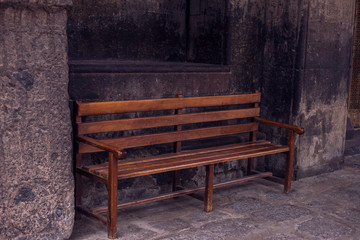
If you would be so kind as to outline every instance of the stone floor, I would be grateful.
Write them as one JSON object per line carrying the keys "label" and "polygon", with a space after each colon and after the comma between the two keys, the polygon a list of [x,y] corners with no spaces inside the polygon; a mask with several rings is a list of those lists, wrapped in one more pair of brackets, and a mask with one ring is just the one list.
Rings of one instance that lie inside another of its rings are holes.
{"label": "stone floor", "polygon": [[[357,130],[354,139],[347,141],[345,167],[341,170],[293,182],[292,192],[288,195],[282,193],[281,185],[262,180],[214,190],[213,212],[204,213],[202,202],[186,196],[145,205],[134,207],[119,211],[118,220],[118,239],[134,240],[141,239],[203,240],[212,239],[216,240],[239,239],[290,240],[305,239],[360,239],[360,130]],[[80,240],[91,239],[98,240],[107,239],[106,227],[86,217],[76,221],[71,240]]]}

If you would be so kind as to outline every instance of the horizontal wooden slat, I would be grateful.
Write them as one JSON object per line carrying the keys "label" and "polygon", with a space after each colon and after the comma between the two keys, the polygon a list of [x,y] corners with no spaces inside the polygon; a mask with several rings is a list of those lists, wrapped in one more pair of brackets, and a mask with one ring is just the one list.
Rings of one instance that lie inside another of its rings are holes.
{"label": "horizontal wooden slat", "polygon": [[140,164],[146,162],[151,162],[161,160],[177,158],[182,158],[190,156],[200,156],[198,155],[213,153],[225,151],[239,149],[244,149],[255,146],[262,146],[272,144],[268,141],[262,140],[259,141],[242,143],[230,144],[220,146],[204,148],[191,150],[183,151],[176,153],[164,154],[156,156],[153,156],[145,158],[125,160],[119,161],[119,169],[127,165]]}
{"label": "horizontal wooden slat", "polygon": [[[162,167],[173,166],[181,164],[191,164],[194,162],[203,162],[212,159],[217,159],[225,157],[238,156],[244,154],[253,152],[255,150],[261,151],[271,149],[275,147],[270,144],[265,144],[263,145],[253,146],[249,146],[245,148],[233,149],[221,151],[207,153],[190,156],[170,158],[162,159],[157,161],[145,162],[137,164],[123,165],[119,164],[119,172],[137,171],[144,170],[148,170],[160,168]],[[95,171],[100,174],[103,173],[108,172],[108,168],[105,168]]]}
{"label": "horizontal wooden slat", "polygon": [[[131,169],[137,169],[140,167],[145,168],[154,166],[158,167],[160,163],[161,164],[167,164],[172,163],[176,164],[179,162],[183,163],[188,161],[192,161],[196,158],[198,160],[202,158],[227,156],[232,154],[236,154],[243,153],[247,151],[251,151],[255,149],[261,149],[271,147],[272,145],[268,143],[262,143],[264,144],[245,145],[237,147],[233,147],[229,148],[225,146],[221,149],[212,151],[211,150],[207,151],[193,151],[188,154],[170,154],[165,156],[161,155],[154,157],[140,159],[120,161],[118,163],[118,167],[119,171],[125,171]],[[98,165],[86,167],[91,171],[102,173],[108,171],[108,165],[107,163],[101,166],[101,169]]]}
{"label": "horizontal wooden slat", "polygon": [[242,104],[253,103],[260,102],[261,94],[259,93],[253,93],[251,94],[232,95],[214,96],[198,97],[176,98],[153,99],[141,100],[116,101],[106,102],[102,102],[84,103],[78,102],[78,110],[77,115],[80,116],[96,115],[120,113],[138,112],[147,111],[163,110],[187,108],[203,107],[214,106],[220,106]]}
{"label": "horizontal wooden slat", "polygon": [[99,214],[93,212],[82,206],[77,206],[77,210],[85,215],[89,217],[92,217],[98,220],[106,226],[107,226],[107,221],[106,217],[103,216]]}
{"label": "horizontal wooden slat", "polygon": [[[282,184],[284,184],[285,180],[285,179],[274,176],[269,176],[264,179],[277,183]],[[253,170],[252,169],[251,174],[252,174],[256,175],[261,173],[261,172]]]}
{"label": "horizontal wooden slat", "polygon": [[273,175],[272,172],[263,172],[256,174],[247,176],[237,179],[224,182],[220,183],[214,184],[214,189],[217,188],[228,186],[235,184],[241,183],[258,179],[270,177]]}
{"label": "horizontal wooden slat", "polygon": [[294,125],[286,124],[278,122],[277,122],[255,117],[255,121],[261,123],[262,123],[279,127],[284,128],[286,128],[294,131],[298,134],[303,134],[305,131],[303,127]]}
{"label": "horizontal wooden slat", "polygon": [[129,119],[123,119],[106,121],[88,122],[78,124],[78,134],[86,134],[106,132],[120,131],[138,129],[168,126],[188,124],[195,123],[217,121],[241,118],[256,117],[260,115],[260,108],[249,108],[247,109],[240,109],[220,111],[206,112],[196,113],[177,115],[157,116],[153,117],[148,117]]}
{"label": "horizontal wooden slat", "polygon": [[81,142],[87,145],[89,145],[102,150],[105,151],[111,152],[117,159],[126,157],[126,152],[121,149],[114,148],[114,147],[104,143],[92,138],[85,136],[78,136],[76,139],[76,141]]}
{"label": "horizontal wooden slat", "polygon": [[140,176],[158,173],[179,170],[206,165],[224,162],[237,160],[261,156],[278,153],[285,152],[289,150],[287,146],[277,146],[272,148],[260,150],[254,150],[251,152],[236,155],[232,155],[227,157],[208,159],[201,161],[194,161],[190,163],[182,164],[181,163],[168,166],[164,166],[156,168],[146,169],[142,169],[138,171],[129,170],[129,171],[120,172],[117,179],[123,179]]}
{"label": "horizontal wooden slat", "polygon": [[99,181],[105,184],[107,184],[107,177],[102,177],[98,175],[95,175],[87,170],[88,169],[82,168],[77,168],[76,171],[76,173],[78,173],[82,175],[86,176],[97,181]]}
{"label": "horizontal wooden slat", "polygon": [[[180,158],[189,156],[193,156],[201,154],[211,153],[228,150],[235,149],[248,148],[246,147],[254,146],[270,144],[270,141],[260,140],[259,141],[231,144],[220,146],[204,148],[184,151],[179,152],[175,153],[165,154],[143,158],[124,160],[118,161],[118,169],[122,168],[123,166],[135,164],[139,164],[147,162],[154,162],[165,159]],[[108,169],[108,163],[94,165],[86,166],[82,167],[88,171],[92,171],[104,169]]]}
{"label": "horizontal wooden slat", "polygon": [[[188,130],[172,132],[160,133],[126,137],[110,139],[99,140],[100,142],[122,149],[144,146],[167,143],[181,141],[212,137],[218,136],[235,134],[253,131],[255,131],[259,128],[257,123],[248,123],[246,124],[240,124],[223,126],[202,128],[192,130]],[[92,146],[83,143],[79,143],[79,153],[85,153],[102,151],[102,150]]]}
{"label": "horizontal wooden slat", "polygon": [[[237,149],[234,144],[222,146],[223,147],[208,148],[208,150],[203,151],[203,149],[196,150],[192,150],[187,153],[178,154],[176,153],[145,158],[141,159],[120,161],[118,163],[118,178],[120,179],[133,177],[157,173],[168,171],[184,169],[188,168],[229,161],[278,153],[289,151],[289,146],[284,146],[274,145],[264,141],[264,142],[241,144],[240,143]],[[104,178],[107,178],[109,170],[108,167],[108,162],[99,166],[90,166],[83,171],[88,171]]]}

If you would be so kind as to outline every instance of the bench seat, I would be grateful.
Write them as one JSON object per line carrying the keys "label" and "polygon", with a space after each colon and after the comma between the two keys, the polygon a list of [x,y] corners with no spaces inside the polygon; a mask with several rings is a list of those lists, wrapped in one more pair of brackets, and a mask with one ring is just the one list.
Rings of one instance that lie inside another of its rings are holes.
{"label": "bench seat", "polygon": [[[165,154],[157,156],[144,158],[125,160],[118,161],[118,180],[123,179],[159,173],[184,169],[230,161],[251,158],[290,151],[288,146],[275,145],[267,141],[257,141],[255,142],[251,142],[221,146],[215,147],[184,151],[177,153]],[[82,167],[82,170],[96,175],[105,180],[107,180],[109,175],[109,168],[108,163],[103,163],[105,164],[86,166]]]}

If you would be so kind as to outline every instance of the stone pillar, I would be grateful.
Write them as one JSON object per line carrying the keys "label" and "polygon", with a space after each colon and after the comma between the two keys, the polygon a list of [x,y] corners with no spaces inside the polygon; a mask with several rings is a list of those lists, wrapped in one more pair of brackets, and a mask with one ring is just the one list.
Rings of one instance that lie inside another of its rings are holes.
{"label": "stone pillar", "polygon": [[[274,0],[270,1],[248,0],[229,0],[231,8],[231,70],[233,78],[233,89],[249,90],[260,89],[262,93],[261,112],[262,117],[277,121],[294,124],[301,125],[305,128],[306,133],[297,139],[297,149],[294,175],[297,179],[335,170],[341,168],[343,163],[345,138],[350,66],[354,20],[355,0]],[[257,161],[260,170],[272,171],[279,176],[283,176],[285,159],[277,155],[267,157],[265,161]],[[286,144],[286,137],[280,139],[278,135],[286,136],[287,132],[276,128],[261,127],[260,130],[275,142]]]}
{"label": "stone pillar", "polygon": [[34,0],[30,1],[14,0],[0,0],[0,190],[0,239],[64,239],[70,236],[74,220],[74,188],[72,170],[72,156],[71,127],[68,91],[67,38],[66,31],[67,9],[71,4],[71,0]]}
{"label": "stone pillar", "polygon": [[295,83],[300,99],[294,106],[297,111],[295,117],[296,121],[306,129],[306,134],[301,138],[297,157],[296,176],[300,178],[338,169],[342,167],[344,156],[344,150],[349,90],[349,86],[354,19],[355,0],[334,0],[330,1],[320,0],[311,0],[305,5],[307,10],[307,18],[304,23],[302,45],[299,49],[297,67],[297,79]]}

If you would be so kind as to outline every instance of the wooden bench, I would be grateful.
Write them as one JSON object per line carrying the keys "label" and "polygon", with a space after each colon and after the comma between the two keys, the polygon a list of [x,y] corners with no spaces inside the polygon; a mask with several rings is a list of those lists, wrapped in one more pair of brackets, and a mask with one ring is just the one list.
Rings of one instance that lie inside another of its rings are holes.
{"label": "wooden bench", "polygon": [[[258,91],[250,94],[199,97],[186,97],[178,96],[174,98],[104,102],[94,102],[88,103],[76,102],[76,169],[76,204],[77,210],[89,216],[94,217],[108,226],[108,238],[116,238],[117,210],[126,207],[180,196],[185,194],[190,195],[203,191],[204,208],[207,212],[212,210],[212,200],[213,188],[261,178],[266,178],[284,184],[285,194],[290,192],[293,167],[294,147],[294,133],[300,134],[304,133],[304,129],[300,127],[266,120],[259,118],[260,112],[259,106],[261,95]],[[118,180],[165,172],[174,171],[173,192],[154,197],[121,204],[117,203]],[[91,209],[87,209],[81,205],[81,176],[85,176],[101,182],[107,185],[108,193],[108,206]],[[214,164],[243,159],[248,159],[248,176],[227,182],[213,184],[214,172]],[[273,177],[271,172],[261,173],[254,171],[254,157],[286,152],[287,156],[285,179]],[[234,135],[248,133],[249,141],[182,151],[182,141],[205,139],[227,135]],[[288,129],[288,145],[278,145],[265,140],[259,141],[255,140],[259,124],[267,124]],[[194,189],[185,189],[180,186],[179,170],[197,167],[206,166],[206,173],[205,186]],[[155,156],[124,160],[127,149],[175,142],[174,152]],[[99,165],[83,166],[81,162],[82,154],[99,152],[108,151],[108,161]],[[83,117],[113,114],[118,117],[129,113],[150,112],[155,111],[157,115],[133,118],[121,117],[115,120],[83,121]],[[137,135],[129,133],[117,138],[99,139],[85,135],[112,132],[124,132],[135,129],[141,134]],[[107,213],[107,220],[101,213]]]}

